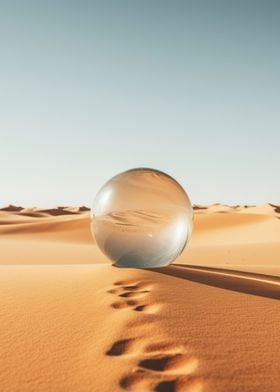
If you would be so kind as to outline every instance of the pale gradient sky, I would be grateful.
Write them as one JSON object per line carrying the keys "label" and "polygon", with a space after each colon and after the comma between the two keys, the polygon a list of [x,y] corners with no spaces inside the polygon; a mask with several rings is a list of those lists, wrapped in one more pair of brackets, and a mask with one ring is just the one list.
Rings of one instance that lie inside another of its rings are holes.
{"label": "pale gradient sky", "polygon": [[280,52],[280,1],[237,0],[203,1],[116,0],[108,1],[65,0],[0,1],[0,46],[1,50],[0,75],[0,206],[10,203],[28,206],[75,205],[90,205],[98,188],[112,176],[124,170],[139,166],[154,167],[175,177],[186,189],[193,203],[251,203],[280,202],[280,183],[279,179],[280,159]]}

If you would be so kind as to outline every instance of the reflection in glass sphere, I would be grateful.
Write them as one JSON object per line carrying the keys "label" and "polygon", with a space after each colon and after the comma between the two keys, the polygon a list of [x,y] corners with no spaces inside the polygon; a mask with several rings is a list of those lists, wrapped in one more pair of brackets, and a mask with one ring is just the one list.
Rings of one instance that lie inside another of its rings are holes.
{"label": "reflection in glass sphere", "polygon": [[99,248],[119,267],[151,268],[165,266],[173,262],[183,250],[191,234],[193,213],[190,201],[184,189],[171,177],[159,171],[145,168],[139,168],[126,171],[114,177],[103,186],[96,196],[92,211],[92,231]]}

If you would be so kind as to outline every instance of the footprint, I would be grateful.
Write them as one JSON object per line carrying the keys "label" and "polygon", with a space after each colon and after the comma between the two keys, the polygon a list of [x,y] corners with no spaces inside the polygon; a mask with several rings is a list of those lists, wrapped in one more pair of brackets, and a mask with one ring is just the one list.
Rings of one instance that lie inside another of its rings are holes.
{"label": "footprint", "polygon": [[136,371],[129,375],[122,378],[119,383],[120,387],[125,390],[133,392],[203,392],[203,380],[198,377],[187,377],[183,375],[181,377],[173,378],[166,378],[163,374],[160,378],[156,375],[144,372]]}
{"label": "footprint", "polygon": [[118,356],[122,355],[127,354],[130,352],[134,345],[135,341],[135,339],[123,339],[115,342],[112,346],[106,353],[106,355],[111,356]]}
{"label": "footprint", "polygon": [[153,358],[145,359],[139,362],[138,366],[147,369],[155,371],[163,371],[167,372],[171,374],[185,374],[185,375],[193,373],[196,369],[198,365],[198,361],[196,358],[185,355],[180,353],[172,355],[163,355]]}
{"label": "footprint", "polygon": [[187,378],[182,379],[178,380],[165,381],[161,382],[155,386],[154,391],[159,392],[202,392],[203,390],[203,383],[201,379],[199,378],[191,378],[185,379]]}
{"label": "footprint", "polygon": [[138,305],[132,309],[134,310],[134,311],[147,313],[148,314],[153,314],[157,313],[161,306],[160,304],[149,304],[147,305]]}
{"label": "footprint", "polygon": [[138,285],[130,285],[128,286],[123,286],[123,289],[130,291],[136,290],[140,288]]}
{"label": "footprint", "polygon": [[132,307],[137,306],[137,302],[133,300],[130,300],[126,301],[120,301],[112,303],[111,306],[112,307],[115,309],[119,309],[128,308]]}
{"label": "footprint", "polygon": [[147,306],[145,305],[139,305],[135,307],[134,310],[140,312],[145,311],[146,308],[147,310]]}
{"label": "footprint", "polygon": [[154,376],[149,377],[149,375],[144,372],[140,371],[135,371],[135,372],[122,378],[119,383],[120,387],[124,389],[125,390],[139,392],[144,392],[156,391],[157,379],[152,377]]}
{"label": "footprint", "polygon": [[108,293],[113,294],[117,296],[121,299],[111,304],[114,309],[122,309],[131,308],[137,312],[141,312],[150,314],[155,313],[159,309],[159,305],[142,303],[142,299],[150,293],[150,289],[152,285],[152,282],[134,281],[119,281],[114,283],[115,287],[108,290]]}
{"label": "footprint", "polygon": [[[113,294],[120,294],[125,292],[133,294],[135,292],[140,292],[144,288],[136,287],[132,289],[128,287],[131,287],[129,286],[124,287],[120,286],[121,287],[114,288],[107,291],[108,293]],[[144,292],[148,292],[151,290],[147,290]]]}
{"label": "footprint", "polygon": [[147,392],[151,391],[158,392],[202,392],[203,384],[203,380],[194,374],[198,366],[198,359],[186,353],[183,347],[167,342],[158,342],[147,345],[143,347],[141,340],[135,338],[133,339],[125,339],[116,341],[110,349],[106,353],[106,355],[115,356],[123,356],[132,355],[139,358],[135,368],[121,379],[119,383],[120,387],[127,391],[140,392]]}
{"label": "footprint", "polygon": [[128,281],[118,281],[114,283],[114,286],[120,286],[125,290],[137,290],[146,288],[150,288],[152,286],[152,282],[146,281],[134,281],[130,280]]}
{"label": "footprint", "polygon": [[145,294],[149,293],[149,290],[145,290],[143,291],[131,291],[125,292],[119,295],[119,297],[128,298],[140,297],[144,295]]}

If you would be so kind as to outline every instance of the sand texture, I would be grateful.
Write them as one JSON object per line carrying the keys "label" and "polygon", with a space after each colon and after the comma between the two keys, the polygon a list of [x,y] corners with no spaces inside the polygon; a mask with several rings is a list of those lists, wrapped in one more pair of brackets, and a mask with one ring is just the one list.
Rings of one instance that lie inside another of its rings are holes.
{"label": "sand texture", "polygon": [[121,391],[150,392],[278,392],[280,388],[280,207],[275,205],[230,207],[216,204],[211,206],[195,206],[194,227],[190,243],[174,265],[165,268],[145,270],[114,268],[97,248],[91,235],[89,211],[85,207],[77,208],[32,209],[10,206],[0,210],[0,249],[1,253],[0,296],[0,392],[116,392]]}

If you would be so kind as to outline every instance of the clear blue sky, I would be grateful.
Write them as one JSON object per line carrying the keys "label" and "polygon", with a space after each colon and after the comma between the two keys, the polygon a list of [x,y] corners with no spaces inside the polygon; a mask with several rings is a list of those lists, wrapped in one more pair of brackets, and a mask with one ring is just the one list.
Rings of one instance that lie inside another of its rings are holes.
{"label": "clear blue sky", "polygon": [[1,49],[0,82],[0,206],[9,203],[34,206],[91,204],[97,190],[107,179],[121,171],[138,166],[154,167],[175,177],[185,187],[194,203],[249,203],[280,202],[280,183],[279,179],[280,159],[280,1],[237,0],[205,1],[114,0],[110,1],[62,0],[0,1],[0,45]]}

